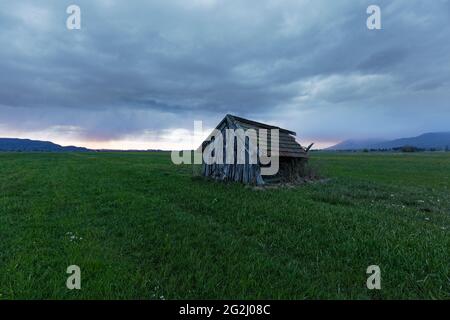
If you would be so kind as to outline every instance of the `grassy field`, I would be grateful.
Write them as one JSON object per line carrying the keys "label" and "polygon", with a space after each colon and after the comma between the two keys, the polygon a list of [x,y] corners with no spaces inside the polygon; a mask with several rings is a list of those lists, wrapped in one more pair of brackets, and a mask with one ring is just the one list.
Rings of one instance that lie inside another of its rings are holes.
{"label": "grassy field", "polygon": [[[240,299],[327,299],[450,298],[450,153],[420,154],[358,154],[314,153],[311,160],[329,180],[299,187],[259,190],[237,184],[224,184],[193,177],[191,167],[172,165],[168,153],[109,153],[26,154],[0,153],[0,299],[39,298],[73,299],[88,298],[139,299],[215,298]],[[66,268],[73,264],[80,266],[82,273],[82,289],[70,291],[66,287]],[[382,280],[382,290],[368,290],[366,286],[366,267],[380,265]]]}

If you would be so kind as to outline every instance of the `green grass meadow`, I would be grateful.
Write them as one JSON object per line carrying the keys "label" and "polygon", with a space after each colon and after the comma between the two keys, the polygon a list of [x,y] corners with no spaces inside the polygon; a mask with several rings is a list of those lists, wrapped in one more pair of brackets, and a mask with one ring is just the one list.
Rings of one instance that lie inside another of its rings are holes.
{"label": "green grass meadow", "polygon": [[[169,153],[0,153],[0,299],[394,299],[450,299],[450,152],[409,154],[379,153],[312,153],[311,162],[327,180],[296,187],[260,189],[233,183],[221,183],[192,176],[192,167],[172,165]],[[82,290],[67,290],[66,284],[68,265],[77,265],[81,267]],[[370,265],[380,265],[382,290],[368,290],[366,269]]]}

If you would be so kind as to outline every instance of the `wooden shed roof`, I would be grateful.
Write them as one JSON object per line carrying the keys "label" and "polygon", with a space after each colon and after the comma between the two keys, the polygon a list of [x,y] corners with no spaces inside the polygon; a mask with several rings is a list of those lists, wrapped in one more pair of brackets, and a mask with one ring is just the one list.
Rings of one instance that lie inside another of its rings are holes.
{"label": "wooden shed roof", "polygon": [[[279,153],[280,157],[295,157],[300,158],[307,157],[307,151],[295,140],[296,133],[292,131],[275,126],[254,121],[228,114],[227,114],[224,119],[220,122],[216,128],[217,129],[222,126],[225,121],[229,127],[236,129],[245,129],[243,130],[254,129],[258,135],[259,129],[279,129]],[[270,131],[268,131],[268,138],[267,136],[268,144],[268,150],[273,151],[270,147]],[[205,142],[209,140],[209,136]],[[261,146],[261,140],[260,143]]]}

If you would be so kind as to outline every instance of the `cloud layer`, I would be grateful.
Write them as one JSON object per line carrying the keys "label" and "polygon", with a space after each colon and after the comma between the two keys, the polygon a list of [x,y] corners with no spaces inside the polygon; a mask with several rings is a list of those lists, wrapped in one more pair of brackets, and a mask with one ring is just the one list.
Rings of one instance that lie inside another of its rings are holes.
{"label": "cloud layer", "polygon": [[300,140],[332,142],[351,137],[382,137],[389,138],[431,131],[450,130],[450,2],[446,0],[427,1],[411,0],[377,1],[382,13],[382,30],[369,31],[366,27],[366,8],[373,2],[360,0],[323,1],[293,0],[280,1],[208,0],[135,1],[129,2],[111,0],[77,1],[82,13],[82,30],[66,30],[66,9],[72,1],[13,1],[5,0],[0,6],[0,135],[45,136],[57,141],[114,146],[121,141],[139,141],[143,147],[160,146],[168,132],[182,132],[193,127],[193,120],[204,120],[204,127],[213,127],[227,112],[284,126],[297,132]]}

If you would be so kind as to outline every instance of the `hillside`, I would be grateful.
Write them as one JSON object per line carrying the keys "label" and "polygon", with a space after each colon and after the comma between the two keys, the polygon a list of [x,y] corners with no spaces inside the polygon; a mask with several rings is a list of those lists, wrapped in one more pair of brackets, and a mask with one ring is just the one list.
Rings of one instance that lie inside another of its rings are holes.
{"label": "hillside", "polygon": [[331,147],[327,148],[327,150],[360,150],[365,148],[370,145],[377,144],[384,142],[383,140],[377,139],[366,139],[362,140],[354,139],[350,139],[341,142]]}
{"label": "hillside", "polygon": [[403,138],[385,141],[370,140],[347,140],[326,149],[329,150],[350,150],[373,149],[390,149],[399,148],[405,146],[411,146],[423,149],[434,149],[443,150],[450,146],[450,132],[438,132],[434,133],[426,133],[415,137]]}
{"label": "hillside", "polygon": [[443,132],[441,133],[427,133],[416,137],[404,138],[394,140],[375,144],[369,146],[370,148],[379,149],[389,149],[398,148],[404,146],[413,146],[418,148],[429,149],[445,149],[446,147],[450,147],[450,132]]}
{"label": "hillside", "polygon": [[64,147],[60,145],[47,141],[41,141],[25,139],[7,138],[0,138],[0,151],[7,152],[7,151],[14,152],[74,152],[72,151],[83,152],[90,150],[82,147],[68,146]]}

